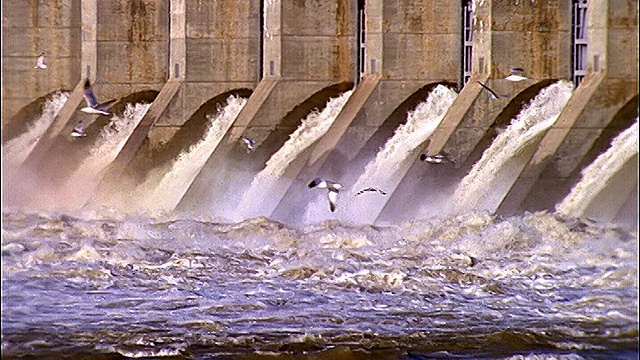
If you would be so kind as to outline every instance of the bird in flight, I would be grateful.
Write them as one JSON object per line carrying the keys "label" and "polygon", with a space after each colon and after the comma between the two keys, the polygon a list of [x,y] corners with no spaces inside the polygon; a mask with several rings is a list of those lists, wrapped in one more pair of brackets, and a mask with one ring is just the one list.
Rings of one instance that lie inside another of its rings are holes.
{"label": "bird in flight", "polygon": [[425,153],[420,155],[420,160],[426,162],[428,162],[434,164],[450,163],[454,163],[453,159],[450,158],[450,157],[443,153],[438,154],[434,155],[429,155]]}
{"label": "bird in flight", "polygon": [[86,137],[87,135],[84,131],[84,124],[81,120],[74,128],[71,134],[71,136],[76,137]]}
{"label": "bird in flight", "polygon": [[241,140],[244,141],[244,142],[249,150],[253,150],[255,148],[256,140],[243,136],[241,136]]}
{"label": "bird in flight", "polygon": [[319,178],[316,178],[308,184],[308,188],[326,188],[328,192],[328,196],[330,208],[330,211],[333,212],[336,210],[337,202],[337,198],[339,191],[344,188],[341,184]]}
{"label": "bird in flight", "polygon": [[84,86],[84,95],[86,102],[88,106],[81,109],[84,113],[94,114],[109,115],[111,114],[107,109],[110,105],[116,101],[116,98],[102,103],[98,103],[97,99],[91,87],[89,79],[86,79]]}
{"label": "bird in flight", "polygon": [[388,193],[378,188],[369,187],[361,190],[356,193],[355,196],[357,196],[367,192],[377,192],[384,196],[385,195]]}
{"label": "bird in flight", "polygon": [[523,75],[525,71],[521,68],[512,68],[511,71],[511,75],[505,78],[505,80],[512,81],[516,82],[524,80],[525,80],[529,79]]}
{"label": "bird in flight", "polygon": [[501,97],[507,98],[510,96],[506,95],[498,94],[489,87],[483,83],[479,81],[478,82],[483,88],[489,92],[491,99],[498,99]]}
{"label": "bird in flight", "polygon": [[47,68],[46,61],[45,53],[44,52],[40,54],[37,60],[37,63],[35,67],[34,65],[34,68],[39,69],[43,69],[43,70]]}

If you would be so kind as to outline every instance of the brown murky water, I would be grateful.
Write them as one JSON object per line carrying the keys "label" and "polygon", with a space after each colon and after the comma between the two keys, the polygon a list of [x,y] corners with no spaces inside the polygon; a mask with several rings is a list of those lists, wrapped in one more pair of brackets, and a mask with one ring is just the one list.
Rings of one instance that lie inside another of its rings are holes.
{"label": "brown murky water", "polygon": [[469,214],[387,227],[345,227],[334,221],[298,228],[258,218],[235,224],[179,219],[71,217],[63,215],[4,212],[2,229],[2,358],[96,358],[273,359],[633,359],[638,357],[638,234],[604,224],[562,219],[545,213],[501,219],[485,214]]}

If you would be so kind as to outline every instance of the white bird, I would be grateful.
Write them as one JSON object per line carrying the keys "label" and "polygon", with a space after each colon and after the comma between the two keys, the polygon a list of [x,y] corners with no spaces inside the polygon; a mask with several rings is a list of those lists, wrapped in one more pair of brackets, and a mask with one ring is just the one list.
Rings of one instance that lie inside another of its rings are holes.
{"label": "white bird", "polygon": [[521,68],[512,68],[511,71],[511,75],[505,78],[505,80],[512,81],[516,82],[529,79],[527,77],[523,76],[524,70]]}
{"label": "white bird", "polygon": [[485,89],[489,92],[491,99],[498,99],[501,97],[507,98],[510,96],[506,95],[498,94],[489,87],[486,85],[479,81],[477,82]]}
{"label": "white bird", "polygon": [[331,212],[334,212],[336,209],[337,197],[340,189],[344,188],[341,184],[319,178],[316,178],[308,184],[308,188],[312,188],[316,187],[321,188],[326,188],[328,191],[328,195],[329,203]]}
{"label": "white bird", "polygon": [[241,140],[243,140],[249,150],[253,150],[255,148],[256,140],[243,136],[241,136]]}
{"label": "white bird", "polygon": [[420,159],[422,161],[428,162],[434,164],[450,163],[454,163],[454,161],[449,157],[445,154],[441,153],[442,154],[431,155],[425,154],[421,154]]}
{"label": "white bird", "polygon": [[116,101],[115,99],[110,100],[102,103],[98,103],[97,99],[91,87],[90,81],[87,79],[84,86],[84,96],[88,106],[81,109],[82,112],[93,114],[109,115],[111,114],[107,109],[112,103]]}
{"label": "white bird", "polygon": [[84,131],[84,125],[82,121],[80,121],[74,128],[71,134],[71,136],[76,137],[86,137],[87,135]]}
{"label": "white bird", "polygon": [[359,191],[354,195],[356,196],[360,195],[366,192],[377,192],[384,196],[385,195],[388,193],[378,188],[369,187],[371,188],[366,188]]}
{"label": "white bird", "polygon": [[40,54],[37,60],[37,63],[35,67],[34,65],[34,68],[39,69],[46,69],[47,67],[46,63],[46,58],[44,52]]}

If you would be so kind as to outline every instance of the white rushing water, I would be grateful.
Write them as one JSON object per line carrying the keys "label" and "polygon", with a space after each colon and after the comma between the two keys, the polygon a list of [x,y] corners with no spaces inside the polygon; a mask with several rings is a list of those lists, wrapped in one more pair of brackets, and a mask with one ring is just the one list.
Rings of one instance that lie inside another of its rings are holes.
{"label": "white rushing water", "polygon": [[485,150],[480,160],[475,164],[468,175],[463,179],[453,195],[453,201],[456,211],[481,210],[495,211],[498,206],[535,150],[536,141],[554,124],[572,94],[573,84],[567,81],[560,81],[541,90],[539,94],[524,108],[505,130],[494,139],[490,147]]}
{"label": "white rushing water", "polygon": [[583,169],[581,179],[572,189],[569,195],[559,204],[555,207],[557,212],[568,216],[572,216],[577,218],[582,217],[597,195],[609,185],[610,181],[618,171],[620,171],[631,158],[638,154],[638,121],[636,118],[636,122],[630,127],[618,135],[612,142],[608,150],[600,155],[593,163]]}
{"label": "white rushing water", "polygon": [[69,98],[70,92],[56,92],[50,98],[45,101],[41,116],[28,126],[27,131],[13,139],[3,145],[3,152],[4,160],[8,164],[18,165],[22,163],[33,149],[39,140],[44,134]]}
{"label": "white rushing water", "polygon": [[[239,203],[234,218],[240,220],[260,215],[269,216],[284,194],[288,183],[285,179],[281,179],[290,165],[307,149],[325,134],[351,96],[353,91],[349,90],[337,97],[330,99],[323,110],[310,113],[302,122],[300,126],[293,132],[283,146],[266,162],[265,167],[254,179]],[[281,189],[277,186],[285,181]]]}
{"label": "white rushing water", "polygon": [[[151,105],[148,103],[138,103],[134,104],[128,103],[124,112],[121,116],[113,114],[109,125],[105,126],[101,129],[97,139],[93,145],[88,156],[77,169],[66,183],[67,193],[75,195],[69,201],[73,203],[72,208],[79,206],[83,206],[92,194],[93,190],[97,185],[100,180],[100,176],[115,159]],[[88,138],[84,138],[77,141],[82,141]]]}
{"label": "white rushing water", "polygon": [[318,191],[318,196],[306,207],[305,222],[314,222],[331,218],[338,219],[351,223],[372,223],[381,210],[385,199],[378,193],[373,192],[355,196],[358,191],[364,188],[373,187],[391,192],[397,186],[414,160],[419,147],[435,130],[458,95],[452,90],[442,85],[438,85],[431,92],[425,101],[419,104],[413,111],[408,113],[406,123],[398,127],[393,135],[367,166],[354,185],[340,193],[336,213],[329,212],[328,202],[326,191]]}
{"label": "white rushing water", "polygon": [[151,212],[162,212],[171,211],[175,208],[190,185],[220,142],[248,100],[234,95],[228,97],[225,104],[219,108],[215,116],[207,115],[210,121],[206,134],[201,140],[194,144],[186,151],[181,153],[172,165],[170,170],[166,173],[152,172],[142,184],[138,186],[135,192],[135,196],[138,200],[137,205]]}

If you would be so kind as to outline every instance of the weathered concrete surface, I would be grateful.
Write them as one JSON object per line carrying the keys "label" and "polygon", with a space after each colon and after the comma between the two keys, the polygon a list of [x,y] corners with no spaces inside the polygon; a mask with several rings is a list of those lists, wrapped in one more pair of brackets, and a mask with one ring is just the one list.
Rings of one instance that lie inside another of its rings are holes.
{"label": "weathered concrete surface", "polygon": [[[608,0],[600,2],[589,3],[588,16],[588,51],[587,76],[577,89],[555,124],[544,137],[539,148],[498,210],[501,214],[509,214],[525,209],[529,210],[552,209],[553,205],[564,198],[579,178],[581,169],[596,157],[616,134],[628,127],[637,116],[638,75],[637,28],[637,1]],[[612,121],[620,111],[626,112],[616,121]],[[615,131],[606,131],[609,126]],[[631,107],[624,111],[625,106]]]}
{"label": "weathered concrete surface", "polygon": [[[81,24],[80,13],[80,0],[32,1],[24,0],[2,1],[2,126],[4,127],[19,110],[39,97],[60,89],[73,89],[80,79],[80,28]],[[34,69],[38,57],[41,52],[45,52],[48,66],[46,70]]]}

